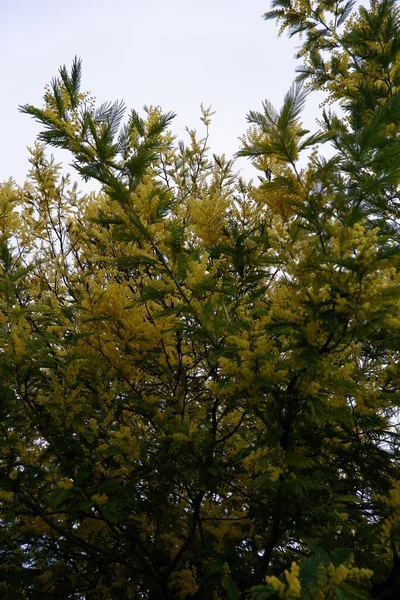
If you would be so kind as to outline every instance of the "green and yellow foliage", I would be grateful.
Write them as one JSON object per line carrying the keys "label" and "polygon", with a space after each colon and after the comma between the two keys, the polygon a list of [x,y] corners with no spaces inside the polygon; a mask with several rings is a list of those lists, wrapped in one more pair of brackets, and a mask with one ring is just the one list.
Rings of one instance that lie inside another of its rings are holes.
{"label": "green and yellow foliage", "polygon": [[[279,112],[266,101],[261,112],[252,111],[239,155],[249,157],[262,174],[259,184],[243,182],[226,156],[211,155],[207,143],[212,111],[201,107],[203,136],[189,130],[189,144],[177,143],[169,128],[173,115],[149,106],[142,116],[132,109],[123,125],[125,107],[121,102],[96,107],[94,98],[81,91],[81,63],[76,58],[69,72],[64,66],[45,92],[44,108],[21,107],[44,127],[38,142],[30,151],[31,171],[23,187],[7,181],[0,186],[0,597],[9,599],[166,600],[363,599],[400,597],[400,488],[398,419],[400,400],[400,242],[399,215],[400,159],[399,121],[400,16],[394,2],[373,0],[369,10],[341,0],[276,0],[266,18],[277,18],[283,28],[302,35],[300,77],[313,89],[324,89],[342,113],[323,112],[320,131],[309,133],[300,121],[307,94],[298,81],[287,94]],[[50,145],[71,151],[77,173],[102,185],[100,192],[82,195],[45,148]],[[327,161],[315,146],[332,143],[334,156]]]}

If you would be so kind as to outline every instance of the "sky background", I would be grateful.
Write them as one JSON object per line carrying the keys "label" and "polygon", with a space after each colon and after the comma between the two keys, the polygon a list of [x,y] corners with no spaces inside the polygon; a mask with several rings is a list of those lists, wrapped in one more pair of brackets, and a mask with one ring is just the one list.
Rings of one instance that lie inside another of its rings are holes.
{"label": "sky background", "polygon": [[[200,104],[211,105],[216,112],[210,131],[211,151],[231,157],[239,148],[239,137],[247,130],[246,115],[250,109],[260,110],[263,99],[269,99],[278,109],[295,76],[296,63],[294,56],[297,41],[277,36],[277,25],[262,20],[262,14],[269,9],[269,0],[171,0],[167,2],[159,0],[69,0],[65,3],[47,0],[0,0],[0,44],[2,92],[0,98],[2,143],[0,147],[0,181],[13,177],[19,184],[23,183],[29,166],[27,147],[33,144],[40,127],[31,118],[18,112],[18,105],[29,103],[41,107],[45,85],[56,75],[60,64],[70,65],[75,54],[83,59],[82,90],[92,92],[99,104],[108,100],[124,100],[128,108],[141,109],[143,105],[160,105],[163,110],[178,113],[172,128],[179,139],[185,139],[185,126],[201,131]],[[305,125],[314,130],[321,97],[312,95],[308,100],[304,118]],[[246,178],[257,174],[242,158],[238,166]],[[67,164],[71,157],[59,151],[56,156]]]}

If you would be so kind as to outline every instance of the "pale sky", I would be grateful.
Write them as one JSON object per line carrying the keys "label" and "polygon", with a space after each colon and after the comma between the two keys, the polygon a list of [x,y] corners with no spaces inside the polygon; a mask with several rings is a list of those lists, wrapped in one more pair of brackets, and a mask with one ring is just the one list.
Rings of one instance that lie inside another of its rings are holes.
{"label": "pale sky", "polygon": [[[40,127],[31,118],[18,112],[18,105],[28,103],[41,106],[45,85],[56,75],[60,64],[70,65],[75,54],[83,58],[83,74],[82,89],[93,93],[99,104],[108,100],[124,100],[128,108],[140,110],[144,104],[160,105],[164,110],[178,113],[172,128],[180,139],[185,137],[185,126],[201,129],[199,118],[201,101],[216,111],[210,133],[211,150],[231,157],[239,148],[239,137],[247,130],[246,115],[249,110],[260,110],[263,99],[269,99],[278,109],[295,76],[295,41],[277,37],[277,26],[272,22],[265,22],[261,17],[269,8],[269,0],[167,0],[69,0],[63,3],[52,0],[0,0],[0,45],[2,90],[0,104],[2,142],[0,146],[0,182],[12,177],[19,183],[23,183],[28,167],[26,147],[33,144]],[[304,123],[314,130],[320,99],[311,96],[308,101]],[[257,174],[242,161],[238,164],[247,178]],[[68,155],[64,154],[68,172]]]}

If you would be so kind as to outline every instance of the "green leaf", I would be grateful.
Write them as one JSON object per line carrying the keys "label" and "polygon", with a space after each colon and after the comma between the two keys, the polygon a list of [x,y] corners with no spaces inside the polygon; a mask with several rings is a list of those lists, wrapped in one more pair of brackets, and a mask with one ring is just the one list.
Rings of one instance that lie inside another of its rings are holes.
{"label": "green leaf", "polygon": [[55,509],[62,505],[68,496],[70,492],[70,490],[62,489],[64,488],[56,487],[51,493],[49,499],[49,503],[51,507]]}
{"label": "green leaf", "polygon": [[367,589],[361,589],[347,582],[342,582],[341,584],[335,587],[335,592],[337,600],[367,600],[371,597]]}
{"label": "green leaf", "polygon": [[235,582],[230,578],[226,576],[223,576],[221,580],[221,584],[224,589],[226,592],[229,599],[230,600],[240,600],[240,593],[238,588]]}

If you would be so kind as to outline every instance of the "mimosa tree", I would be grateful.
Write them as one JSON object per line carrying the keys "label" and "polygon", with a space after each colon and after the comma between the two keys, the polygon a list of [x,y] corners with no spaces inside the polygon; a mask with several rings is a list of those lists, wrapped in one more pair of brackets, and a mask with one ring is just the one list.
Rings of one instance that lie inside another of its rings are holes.
{"label": "mimosa tree", "polygon": [[[31,171],[23,188],[10,181],[0,185],[0,589],[2,598],[200,600],[285,598],[326,599],[394,598],[400,595],[400,493],[398,407],[400,402],[400,258],[399,254],[400,112],[400,15],[394,1],[372,1],[369,10],[341,0],[276,0],[265,18],[275,18],[292,36],[301,33],[299,80],[290,88],[279,111],[265,101],[260,112],[252,110],[239,155],[249,157],[261,174],[259,184],[243,182],[230,159],[209,153],[208,142],[212,111],[202,108],[203,135],[190,130],[188,144],[178,143],[169,129],[174,115],[149,106],[142,115],[118,102],[95,107],[95,100],[81,89],[81,62],[77,59],[46,87],[43,108],[21,107],[42,125],[39,141],[31,151]],[[318,131],[305,131],[300,118],[307,94],[314,89],[323,89],[336,108],[322,110]],[[101,192],[80,195],[45,146],[68,149],[76,172],[87,181],[100,182]],[[335,149],[332,158],[323,157],[328,144]]]}

